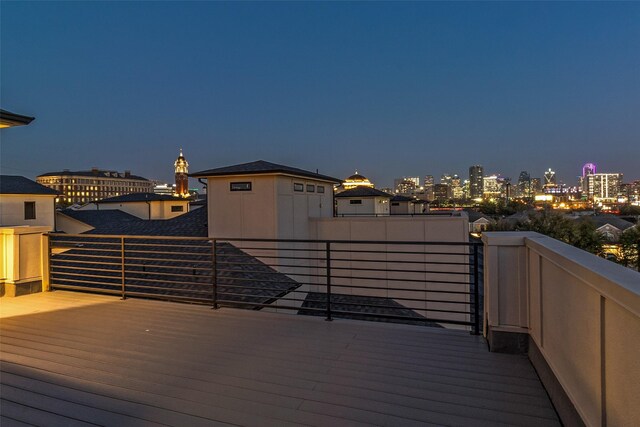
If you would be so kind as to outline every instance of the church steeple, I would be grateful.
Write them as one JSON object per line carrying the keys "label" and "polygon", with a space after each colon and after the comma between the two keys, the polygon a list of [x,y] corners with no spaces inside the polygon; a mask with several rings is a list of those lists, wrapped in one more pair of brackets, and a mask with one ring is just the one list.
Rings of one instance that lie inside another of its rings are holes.
{"label": "church steeple", "polygon": [[175,185],[176,183],[175,195],[181,197],[189,197],[188,182],[188,163],[183,155],[182,147],[180,149],[179,155],[174,163],[175,171]]}

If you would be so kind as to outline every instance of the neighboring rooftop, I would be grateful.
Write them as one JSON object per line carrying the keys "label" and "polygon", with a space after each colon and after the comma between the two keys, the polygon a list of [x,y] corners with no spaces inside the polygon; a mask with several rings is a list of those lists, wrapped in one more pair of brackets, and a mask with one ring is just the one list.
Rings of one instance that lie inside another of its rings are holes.
{"label": "neighboring rooftop", "polygon": [[290,175],[337,183],[342,183],[340,179],[292,167],[291,167],[261,160],[257,161],[230,166],[206,170],[189,174],[189,176],[194,177],[224,176],[243,175],[278,174]]}
{"label": "neighboring rooftop", "polygon": [[133,175],[126,171],[124,172],[111,171],[94,168],[94,169],[86,171],[74,171],[66,170],[53,172],[49,172],[44,174],[39,175],[38,178],[42,177],[55,176],[71,176],[94,177],[106,178],[129,179],[141,180],[148,181],[148,179],[137,175]]}
{"label": "neighboring rooftop", "polygon": [[336,198],[362,197],[380,197],[391,198],[392,195],[374,188],[366,187],[362,187],[358,186],[341,192],[335,195]]}
{"label": "neighboring rooftop", "polygon": [[415,198],[410,197],[402,195],[394,195],[391,199],[390,201],[393,202],[412,202],[416,200]]}
{"label": "neighboring rooftop", "polygon": [[138,202],[163,201],[188,201],[187,199],[168,195],[152,193],[131,193],[112,197],[99,200],[92,202],[97,204],[104,203],[115,203]]}
{"label": "neighboring rooftop", "polygon": [[611,225],[622,231],[623,231],[634,226],[634,224],[619,217],[618,216],[605,214],[606,215],[583,216],[576,219],[579,221],[589,221],[595,224],[596,228],[599,228],[605,225]]}
{"label": "neighboring rooftop", "polygon": [[10,127],[27,125],[31,123],[34,119],[34,117],[27,116],[14,113],[1,109],[0,110],[0,128],[5,128]]}
{"label": "neighboring rooftop", "polygon": [[55,195],[59,194],[58,191],[49,188],[27,178],[22,176],[4,175],[0,175],[0,194],[28,194],[32,195],[36,194],[41,195]]}
{"label": "neighboring rooftop", "polygon": [[486,219],[492,222],[494,221],[489,217],[481,212],[480,212],[473,210],[467,210],[468,218],[469,218],[469,222],[474,222],[480,219]]}
{"label": "neighboring rooftop", "polygon": [[171,219],[163,220],[145,220],[116,209],[102,210],[79,210],[66,209],[60,212],[95,228],[87,233],[96,234],[163,236],[206,237],[208,233],[207,226],[207,210],[206,206]]}

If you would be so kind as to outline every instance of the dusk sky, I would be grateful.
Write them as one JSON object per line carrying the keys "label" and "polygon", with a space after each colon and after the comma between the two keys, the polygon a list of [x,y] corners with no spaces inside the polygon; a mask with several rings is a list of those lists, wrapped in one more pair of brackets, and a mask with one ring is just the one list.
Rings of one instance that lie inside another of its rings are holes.
{"label": "dusk sky", "polygon": [[467,179],[469,165],[482,164],[487,174],[498,172],[515,180],[522,169],[539,178],[549,166],[558,172],[559,179],[573,186],[584,162],[595,162],[601,172],[624,172],[626,181],[640,178],[640,3],[225,3],[1,2],[1,27],[1,108],[37,118],[31,125],[1,131],[0,173],[31,177],[61,169],[86,170],[94,166],[172,182],[174,161],[181,146],[193,171],[264,159],[343,178],[358,170],[380,187],[391,186],[394,177],[457,173]]}

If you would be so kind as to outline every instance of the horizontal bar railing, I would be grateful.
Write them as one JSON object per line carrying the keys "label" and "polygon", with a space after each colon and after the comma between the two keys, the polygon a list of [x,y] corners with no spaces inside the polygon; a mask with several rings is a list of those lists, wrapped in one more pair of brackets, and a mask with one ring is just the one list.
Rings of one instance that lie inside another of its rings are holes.
{"label": "horizontal bar railing", "polygon": [[58,234],[52,232],[49,236],[50,280],[52,289],[63,289],[119,295],[124,299],[130,297],[156,298],[184,302],[209,304],[214,308],[225,306],[258,310],[290,311],[305,315],[324,315],[328,321],[337,317],[428,325],[454,325],[466,327],[476,333],[480,331],[481,275],[481,244],[477,242],[355,241],[341,240],[220,238],[126,235]]}

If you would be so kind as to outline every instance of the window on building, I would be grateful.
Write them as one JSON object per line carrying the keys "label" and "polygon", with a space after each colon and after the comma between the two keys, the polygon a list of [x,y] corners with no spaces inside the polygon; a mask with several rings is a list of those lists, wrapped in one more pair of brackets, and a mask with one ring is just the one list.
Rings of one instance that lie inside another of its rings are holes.
{"label": "window on building", "polygon": [[394,206],[398,206],[400,205],[399,202],[392,202],[391,205]]}
{"label": "window on building", "polygon": [[295,192],[303,192],[304,190],[304,185],[301,183],[294,183],[294,188],[293,188]]}
{"label": "window on building", "polygon": [[252,189],[252,183],[250,182],[231,182],[230,185],[230,191],[251,191]]}
{"label": "window on building", "polygon": [[362,204],[362,200],[350,200],[350,204],[355,205],[360,205]]}
{"label": "window on building", "polygon": [[32,220],[36,219],[36,203],[33,201],[28,201],[24,202],[24,219],[27,220]]}
{"label": "window on building", "polygon": [[172,206],[171,207],[171,212],[183,212],[184,210],[184,206],[180,205],[174,205]]}
{"label": "window on building", "polygon": [[317,188],[317,193],[324,193],[325,191],[325,187],[320,185],[318,185]]}
{"label": "window on building", "polygon": [[307,184],[306,188],[307,192],[315,192],[315,185],[311,184]]}

